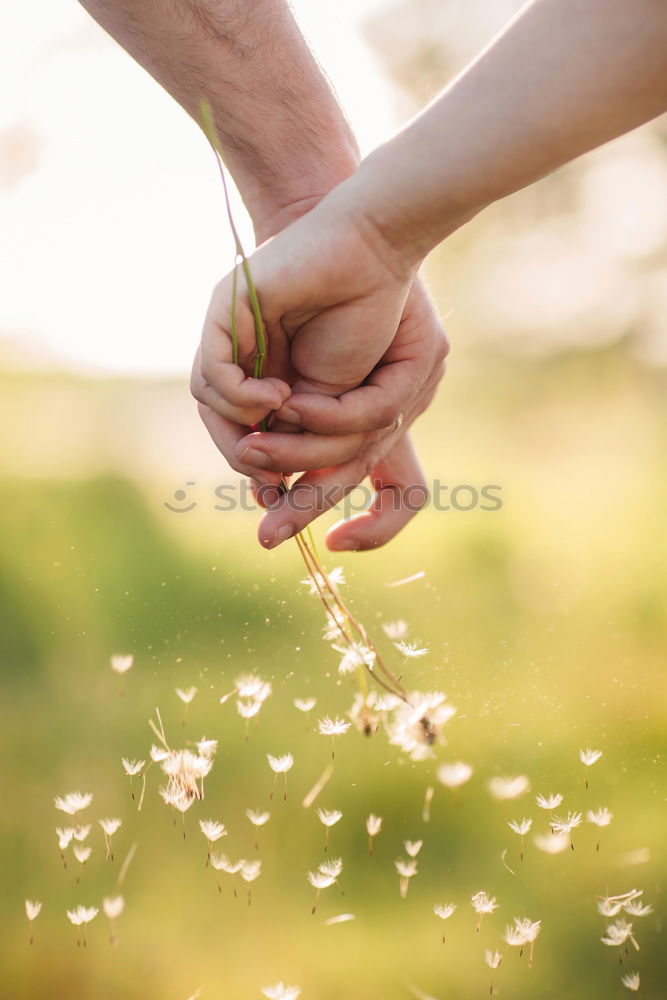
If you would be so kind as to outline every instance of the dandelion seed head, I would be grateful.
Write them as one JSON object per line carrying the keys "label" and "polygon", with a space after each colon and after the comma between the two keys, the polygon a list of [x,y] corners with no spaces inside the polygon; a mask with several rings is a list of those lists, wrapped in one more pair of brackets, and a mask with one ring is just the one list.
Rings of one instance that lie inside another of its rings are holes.
{"label": "dandelion seed head", "polygon": [[416,858],[420,851],[423,845],[423,840],[412,841],[410,840],[406,840],[403,842],[406,853],[412,858]]}
{"label": "dandelion seed head", "polygon": [[215,842],[219,839],[228,834],[225,825],[215,820],[205,820],[199,819],[199,826],[205,838],[211,843]]}
{"label": "dandelion seed head", "polygon": [[66,794],[64,797],[56,797],[54,801],[56,809],[64,812],[70,815],[75,815],[89,806],[93,799],[93,793],[83,793],[77,791]]}
{"label": "dandelion seed head", "polygon": [[382,625],[383,630],[388,638],[393,641],[398,641],[404,638],[408,632],[408,624],[404,620],[400,619]]}
{"label": "dandelion seed head", "polygon": [[193,700],[198,691],[197,687],[192,686],[186,689],[176,688],[175,692],[180,700],[185,704],[190,704]]}
{"label": "dandelion seed head", "polygon": [[536,797],[536,802],[539,807],[546,810],[551,811],[561,805],[563,801],[563,796],[559,792],[548,796],[538,795]]}
{"label": "dandelion seed head", "polygon": [[76,829],[72,827],[62,828],[56,827],[55,833],[58,837],[59,847],[62,851],[67,848],[74,837]]}
{"label": "dandelion seed head", "polygon": [[514,922],[513,926],[505,928],[504,939],[508,945],[515,947],[522,947],[527,944],[534,942],[539,934],[541,929],[541,921],[532,921],[528,918],[514,918]]}
{"label": "dandelion seed head", "polygon": [[439,766],[437,770],[437,777],[439,782],[450,789],[456,788],[464,784],[472,777],[473,771],[472,766],[462,761],[451,763],[445,763]]}
{"label": "dandelion seed head", "polygon": [[121,760],[122,765],[126,775],[132,777],[137,775],[141,772],[145,765],[145,760],[134,760],[123,757]]}
{"label": "dandelion seed head", "polygon": [[350,729],[351,724],[338,717],[333,719],[326,717],[318,721],[318,734],[326,736],[336,736],[344,734]]}
{"label": "dandelion seed head", "polygon": [[343,814],[341,810],[329,810],[318,808],[317,811],[317,815],[321,822],[326,827],[332,827],[342,818]]}
{"label": "dandelion seed head", "polygon": [[125,906],[125,902],[122,895],[117,895],[104,898],[102,904],[103,912],[109,920],[114,920],[122,914]]}
{"label": "dandelion seed head", "polygon": [[266,755],[271,770],[276,774],[288,772],[292,767],[294,762],[293,756],[290,752],[280,756],[274,756],[270,754]]}
{"label": "dandelion seed head", "polygon": [[343,863],[341,858],[330,858],[324,860],[320,865],[318,870],[326,876],[331,877],[335,880],[341,875],[343,868]]}
{"label": "dandelion seed head", "polygon": [[42,907],[42,902],[37,900],[33,901],[26,898],[25,903],[25,910],[27,919],[31,922],[37,918],[41,911]]}
{"label": "dandelion seed head", "polygon": [[456,713],[456,709],[448,703],[446,695],[441,692],[420,693],[412,692],[396,708],[386,726],[390,744],[400,747],[412,760],[417,761],[435,757],[432,748],[436,743],[441,742],[442,731],[445,725]]}
{"label": "dandelion seed head", "polygon": [[554,834],[559,835],[568,835],[574,829],[581,825],[582,819],[582,813],[578,812],[570,812],[564,817],[559,817],[555,816],[551,822],[551,827]]}
{"label": "dandelion seed head", "polygon": [[397,872],[401,878],[408,879],[414,877],[417,873],[417,862],[413,857],[409,860],[399,858],[395,860],[395,867]]}
{"label": "dandelion seed head", "polygon": [[260,827],[267,823],[271,815],[269,811],[260,811],[249,809],[244,813],[253,826]]}
{"label": "dandelion seed head", "polygon": [[445,904],[438,904],[433,906],[433,911],[436,916],[443,920],[450,918],[457,909],[457,905],[453,903],[449,903]]}
{"label": "dandelion seed head", "polygon": [[133,666],[134,658],[132,654],[113,654],[110,659],[110,666],[113,671],[119,674],[124,674]]}
{"label": "dandelion seed head", "polygon": [[471,904],[476,913],[480,915],[491,913],[499,907],[495,897],[491,897],[484,891],[480,890],[471,896]]}
{"label": "dandelion seed head", "polygon": [[376,658],[376,653],[363,643],[351,642],[345,649],[334,644],[334,649],[343,654],[338,667],[339,674],[344,675],[356,672],[359,668],[368,667],[368,669],[373,670]]}
{"label": "dandelion seed head", "polygon": [[300,987],[292,985],[288,986],[281,982],[260,988],[262,993],[268,1000],[297,1000],[301,993]]}
{"label": "dandelion seed head", "polygon": [[79,904],[75,909],[66,911],[69,921],[75,926],[80,926],[90,923],[96,917],[99,912],[98,908],[94,906],[87,907]]}
{"label": "dandelion seed head", "polygon": [[599,827],[604,827],[610,824],[613,818],[613,814],[607,808],[603,807],[595,811],[589,810],[586,813],[586,821]]}
{"label": "dandelion seed head", "polygon": [[314,696],[309,698],[298,698],[294,699],[294,706],[300,711],[304,713],[308,713],[315,707],[317,700]]}
{"label": "dandelion seed head", "polygon": [[550,832],[545,834],[536,834],[534,838],[534,843],[537,848],[544,853],[554,855],[562,852],[570,846],[570,837],[564,834]]}
{"label": "dandelion seed head", "polygon": [[242,859],[240,867],[240,873],[242,878],[245,882],[250,883],[257,879],[261,873],[262,863],[260,859],[250,860]]}
{"label": "dandelion seed head", "polygon": [[108,818],[100,819],[99,824],[106,835],[110,837],[113,836],[122,825],[122,819],[115,817],[110,817]]}
{"label": "dandelion seed head", "polygon": [[366,821],[366,828],[369,836],[372,837],[376,836],[380,832],[382,825],[382,817],[370,813]]}
{"label": "dandelion seed head", "polygon": [[524,818],[520,821],[508,821],[508,827],[520,836],[525,836],[531,829],[533,821],[531,818]]}
{"label": "dandelion seed head", "polygon": [[416,644],[402,641],[397,641],[393,643],[395,647],[401,655],[407,658],[419,658],[426,655],[429,651],[427,647],[423,648],[419,648]]}
{"label": "dandelion seed head", "polygon": [[602,751],[588,748],[588,749],[579,749],[579,759],[587,767],[591,766],[597,762],[602,757],[603,753]]}
{"label": "dandelion seed head", "polygon": [[530,788],[529,779],[524,775],[510,777],[495,777],[489,780],[487,787],[492,797],[499,801],[512,800],[526,793]]}

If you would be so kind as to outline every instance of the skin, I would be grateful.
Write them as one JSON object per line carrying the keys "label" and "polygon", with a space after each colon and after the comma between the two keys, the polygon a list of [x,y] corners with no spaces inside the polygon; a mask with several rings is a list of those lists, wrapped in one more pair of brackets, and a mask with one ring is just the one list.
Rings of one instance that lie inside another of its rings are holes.
{"label": "skin", "polygon": [[[84,8],[197,120],[202,98],[211,106],[227,164],[252,218],[258,243],[266,241],[316,206],[324,196],[356,171],[360,159],[354,137],[327,82],[309,50],[284,0],[177,0],[82,0]],[[393,298],[391,330],[378,331],[384,342],[383,362],[353,400],[337,394],[358,384],[356,363],[349,378],[344,371],[326,370],[337,352],[329,350],[314,367],[307,361],[304,369],[290,354],[291,339],[277,323],[272,324],[268,376],[262,383],[248,379],[246,370],[231,367],[211,309],[207,321],[215,349],[203,340],[194,362],[191,385],[203,420],[217,446],[233,468],[250,477],[264,506],[277,499],[281,474],[297,469],[320,469],[323,486],[341,496],[369,473],[382,491],[374,508],[354,524],[338,524],[328,535],[328,545],[338,548],[371,548],[393,537],[416,511],[403,502],[403,485],[425,481],[406,432],[411,421],[428,406],[441,375],[448,347],[444,332],[419,281]],[[274,422],[276,445],[282,449],[272,468],[239,454],[238,442],[248,434],[248,425],[304,392],[302,409],[285,407],[282,420]],[[261,521],[258,536],[266,546],[275,543],[272,514]],[[377,345],[369,349],[368,375],[379,358]],[[245,368],[250,368],[252,349],[246,337]],[[404,416],[400,433],[394,427],[400,412]],[[328,505],[313,506],[309,520]],[[313,323],[310,349],[316,351]],[[225,396],[216,390],[221,378]],[[366,319],[376,323],[372,309]]]}
{"label": "skin", "polygon": [[[530,183],[593,148],[649,120],[667,109],[667,4],[659,0],[537,0],[526,7],[464,73],[394,139],[370,155],[355,174],[343,182],[304,217],[257,251],[249,263],[272,336],[286,338],[300,389],[314,386],[325,396],[306,391],[271,404],[281,428],[291,421],[306,431],[296,438],[280,433],[255,433],[236,440],[237,457],[249,467],[314,470],[314,455],[354,480],[362,470],[355,462],[355,439],[316,438],[319,416],[333,405],[326,395],[339,395],[337,413],[352,411],[356,397],[382,369],[402,330],[397,320],[414,274],[426,253],[486,206]],[[209,405],[218,412],[235,413],[233,375],[226,361],[229,357],[230,278],[216,288],[204,326],[199,364],[209,388]],[[319,510],[295,510],[288,493],[265,515],[260,539],[270,548],[303,527]],[[388,439],[390,429],[343,423],[344,430],[372,435],[370,455]],[[328,475],[321,467],[303,477],[306,486]],[[391,389],[413,415],[403,384]],[[243,405],[252,406],[253,383]],[[247,307],[241,308],[248,338]],[[354,521],[346,538],[356,539]],[[355,381],[365,387],[350,390]],[[262,404],[252,414],[262,416]]]}

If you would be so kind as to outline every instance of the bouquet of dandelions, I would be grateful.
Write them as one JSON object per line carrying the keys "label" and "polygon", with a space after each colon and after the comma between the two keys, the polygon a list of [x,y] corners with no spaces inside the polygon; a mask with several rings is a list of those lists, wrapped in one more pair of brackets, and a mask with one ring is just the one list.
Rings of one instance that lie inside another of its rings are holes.
{"label": "bouquet of dandelions", "polygon": [[[433,756],[432,747],[440,741],[443,727],[456,712],[442,692],[423,693],[416,691],[408,692],[384,661],[380,652],[362,623],[354,616],[342,599],[338,585],[342,577],[335,571],[327,574],[322,565],[309,527],[294,538],[306,567],[311,593],[319,598],[326,615],[325,640],[331,642],[335,651],[340,654],[339,674],[356,674],[359,686],[349,716],[359,731],[370,736],[384,722],[391,744],[401,747],[414,761]],[[202,101],[200,105],[201,127],[215,154],[222,180],[227,214],[235,245],[230,326],[233,362],[238,364],[238,333],[236,310],[239,268],[241,268],[254,321],[256,352],[252,367],[252,378],[262,378],[267,355],[267,334],[260,303],[247,258],[234,222],[224,168],[222,148],[209,104]],[[327,720],[331,725],[331,736],[348,728],[349,723]],[[408,656],[411,647],[399,642],[397,647]],[[381,690],[367,687],[369,676]],[[259,429],[268,430],[266,418]],[[283,480],[282,487],[287,490],[287,483]],[[400,639],[400,634],[390,637]]]}

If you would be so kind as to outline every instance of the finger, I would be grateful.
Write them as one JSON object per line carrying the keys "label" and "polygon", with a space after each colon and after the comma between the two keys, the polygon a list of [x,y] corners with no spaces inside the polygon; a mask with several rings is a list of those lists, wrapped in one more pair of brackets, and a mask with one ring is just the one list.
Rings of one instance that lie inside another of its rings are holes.
{"label": "finger", "polygon": [[205,405],[200,404],[198,408],[202,420],[216,446],[233,469],[242,474],[253,478],[260,489],[261,502],[268,507],[279,498],[280,473],[262,472],[239,461],[236,455],[236,446],[239,439],[247,433],[247,428],[241,426],[227,420]]}
{"label": "finger", "polygon": [[329,549],[335,551],[355,550],[359,551],[377,548],[394,538],[426,503],[428,496],[425,480],[419,462],[408,435],[404,433],[372,472],[371,477],[377,494],[369,509],[335,525],[327,533],[326,542]]}
{"label": "finger", "polygon": [[296,481],[265,514],[258,525],[258,537],[261,545],[270,550],[305,529],[312,521],[338,503],[363,480],[367,471],[359,459],[337,468],[307,472]]}
{"label": "finger", "polygon": [[240,439],[236,446],[236,454],[239,461],[257,469],[270,469],[286,473],[324,469],[340,466],[356,458],[394,429],[388,427],[384,433],[375,431],[373,435],[324,436],[308,433],[288,434],[273,432],[255,432]]}
{"label": "finger", "polygon": [[402,361],[387,364],[377,369],[364,384],[337,397],[302,390],[297,382],[292,388],[292,395],[276,414],[277,419],[293,424],[306,430],[325,435],[347,435],[376,430],[392,425],[400,414],[407,410],[430,374],[431,360],[421,356]]}
{"label": "finger", "polygon": [[238,366],[221,363],[217,365],[218,375],[222,369],[227,369],[217,381],[218,388],[214,387],[197,367],[193,368],[190,384],[191,392],[195,399],[228,420],[247,427],[258,423],[274,410],[280,407],[290,394],[289,386],[277,379],[269,378],[260,380],[247,378]]}

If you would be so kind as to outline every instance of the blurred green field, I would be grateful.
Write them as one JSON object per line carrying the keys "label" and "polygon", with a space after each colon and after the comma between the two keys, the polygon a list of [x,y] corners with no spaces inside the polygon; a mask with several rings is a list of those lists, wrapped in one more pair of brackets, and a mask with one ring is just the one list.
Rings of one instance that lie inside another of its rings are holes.
{"label": "blurred green field", "polygon": [[[488,350],[454,355],[446,390],[417,433],[428,474],[447,483],[500,483],[504,505],[499,513],[424,511],[386,551],[342,557],[351,604],[370,629],[401,616],[430,655],[397,666],[415,686],[444,689],[458,709],[438,759],[470,761],[476,774],[457,794],[438,786],[429,823],[421,821],[425,789],[434,782],[435,763],[407,763],[381,732],[369,740],[351,731],[336,743],[335,773],[317,803],[345,813],[331,835],[331,853],[344,858],[343,897],[324,891],[315,917],[306,872],[322,860],[323,827],[300,802],[330,760],[330,742],[314,733],[314,719],[347,711],[354,689],[336,678],[336,657],[322,641],[320,608],[297,582],[304,575],[295,549],[263,554],[254,541],[255,514],[215,512],[211,483],[197,482],[199,507],[189,515],[171,515],[162,504],[193,472],[183,447],[167,472],[137,471],[135,429],[142,402],[189,407],[183,385],[6,374],[2,396],[13,417],[9,470],[1,484],[3,528],[0,544],[1,644],[5,801],[0,819],[5,875],[1,898],[0,993],[3,997],[186,1000],[201,986],[204,1000],[259,998],[261,986],[281,980],[301,985],[303,1000],[397,1000],[419,993],[440,1000],[487,996],[492,982],[483,949],[501,947],[506,957],[493,979],[499,997],[598,1000],[624,996],[621,973],[641,970],[643,1000],[664,997],[665,753],[667,598],[665,371],[642,366],[623,345],[514,361]],[[221,741],[205,797],[177,824],[158,796],[159,776],[151,770],[144,808],[138,814],[119,758],[145,757],[153,738],[146,722],[158,705],[173,746],[208,735]],[[587,823],[573,835],[575,850],[551,857],[537,851],[527,836],[523,862],[507,820],[537,815],[534,793],[563,792],[564,810],[609,807],[615,820],[601,832]],[[78,874],[73,859],[64,871],[53,828],[65,818],[54,809],[53,797],[75,789],[95,793],[87,821],[118,814],[125,823],[114,839],[115,861],[105,862],[101,830],[92,830],[93,857]],[[253,887],[252,907],[208,867],[198,818],[219,818],[231,833],[219,846],[231,856],[254,856],[253,831],[242,813],[248,808],[271,808],[272,820],[259,834],[263,873]],[[595,912],[595,897],[640,887],[656,912],[634,923],[642,951],[625,955],[600,943],[605,921]],[[122,860],[134,841],[139,845],[122,890],[127,903],[113,948],[101,914],[87,929],[87,948],[78,948],[64,909],[111,893]],[[60,438],[43,429],[64,399],[77,415],[76,434],[102,412],[110,426],[95,424],[97,463],[57,464]],[[246,740],[232,701],[218,704],[236,676],[252,669],[271,680],[275,691]],[[543,921],[533,964],[499,942],[505,925],[523,914]],[[407,837],[425,841],[407,899],[401,901],[393,863]],[[528,774],[532,792],[513,802],[493,802],[485,787],[490,776]],[[272,778],[264,754],[293,752],[287,800],[268,801]],[[478,936],[469,896],[481,888],[498,897],[499,910],[484,919]],[[364,822],[371,810],[385,817],[373,858],[368,857]],[[122,678],[108,668],[111,653],[133,651],[136,665]],[[444,945],[432,905],[457,902]],[[43,900],[31,948],[23,898]],[[310,693],[319,699],[310,721],[295,710],[291,699]],[[585,774],[577,750],[599,746],[605,757]],[[192,684],[200,690],[185,714],[173,688]],[[343,911],[355,913],[355,921],[327,927],[324,920]],[[386,584],[423,570],[425,577],[397,589]],[[156,433],[155,452],[169,452],[174,440]],[[41,474],[40,447],[51,453],[48,474]],[[18,471],[16,454],[33,457]]]}

